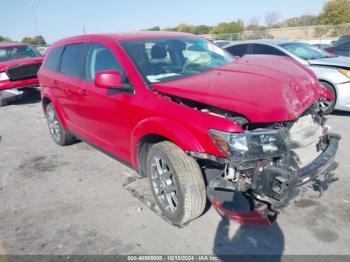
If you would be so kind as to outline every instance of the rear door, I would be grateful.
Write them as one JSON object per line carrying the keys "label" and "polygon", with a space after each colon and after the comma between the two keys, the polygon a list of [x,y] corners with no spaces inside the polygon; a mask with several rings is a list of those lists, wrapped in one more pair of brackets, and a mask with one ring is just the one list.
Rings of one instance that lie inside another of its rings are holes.
{"label": "rear door", "polygon": [[85,120],[83,119],[79,113],[79,107],[84,103],[85,97],[81,92],[82,81],[83,63],[84,54],[86,45],[83,43],[73,43],[65,46],[63,52],[59,68],[59,77],[56,83],[60,93],[60,103],[62,106],[64,115],[69,129],[80,135],[81,131],[80,125],[81,126]]}
{"label": "rear door", "polygon": [[46,59],[45,58],[45,62],[39,71],[38,78],[39,76],[40,84],[42,89],[49,88],[51,93],[52,93],[57,100],[61,103],[61,99],[64,95],[63,90],[59,88],[58,87],[58,82],[59,74],[58,72],[60,59],[64,48],[65,47],[61,46],[55,48],[50,51]]}

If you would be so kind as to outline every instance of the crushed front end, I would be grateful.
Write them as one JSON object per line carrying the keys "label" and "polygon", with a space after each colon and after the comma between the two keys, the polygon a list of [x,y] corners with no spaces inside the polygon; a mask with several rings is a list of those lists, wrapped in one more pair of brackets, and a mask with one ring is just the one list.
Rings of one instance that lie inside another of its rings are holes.
{"label": "crushed front end", "polygon": [[329,132],[329,127],[325,124],[326,118],[318,103],[307,110],[304,114],[294,121],[266,124],[252,124],[240,117],[231,119],[242,126],[246,130],[242,133],[229,133],[216,130],[209,130],[210,135],[216,144],[227,157],[222,172],[208,179],[208,186],[207,193],[212,203],[220,213],[243,224],[251,224],[268,225],[274,222],[280,210],[292,202],[303,190],[303,186],[307,184],[320,194],[327,189],[329,184],[336,180],[333,173],[338,164],[334,161],[340,136]]}

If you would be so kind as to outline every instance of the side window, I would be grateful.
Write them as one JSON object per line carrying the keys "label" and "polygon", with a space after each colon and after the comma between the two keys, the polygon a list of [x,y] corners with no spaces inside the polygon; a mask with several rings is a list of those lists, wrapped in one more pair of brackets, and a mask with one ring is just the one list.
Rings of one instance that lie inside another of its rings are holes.
{"label": "side window", "polygon": [[350,41],[348,41],[338,46],[338,48],[343,49],[349,49],[350,47]]}
{"label": "side window", "polygon": [[242,56],[246,54],[248,54],[248,45],[246,44],[240,44],[242,45],[237,45],[231,46],[225,49],[228,51],[228,52],[235,56]]}
{"label": "side window", "polygon": [[125,81],[125,75],[123,71],[121,66],[115,57],[109,49],[103,45],[96,43],[91,43],[89,49],[86,64],[86,69],[85,78],[86,80],[91,82],[94,80],[95,76],[96,73],[101,71],[108,70],[117,70],[122,73],[124,81]]}
{"label": "side window", "polygon": [[278,50],[278,49],[271,46],[260,44],[253,44],[252,47],[252,54],[262,54],[271,55],[286,56],[282,51]]}
{"label": "side window", "polygon": [[80,78],[82,70],[83,58],[84,48],[84,44],[82,43],[78,43],[80,44],[71,44],[66,46],[63,52],[63,53],[61,61],[60,71],[62,74],[69,75],[75,77]]}
{"label": "side window", "polygon": [[61,56],[63,48],[64,47],[58,47],[51,50],[46,59],[44,64],[44,68],[48,70],[57,71],[58,67],[59,60]]}

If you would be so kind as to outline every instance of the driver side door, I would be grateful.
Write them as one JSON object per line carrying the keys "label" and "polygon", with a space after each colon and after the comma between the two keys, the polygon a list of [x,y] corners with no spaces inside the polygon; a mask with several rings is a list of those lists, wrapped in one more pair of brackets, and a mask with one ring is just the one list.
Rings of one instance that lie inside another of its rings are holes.
{"label": "driver side door", "polygon": [[84,124],[82,128],[85,132],[83,137],[100,148],[113,154],[122,159],[128,159],[130,152],[129,146],[130,134],[128,127],[128,113],[131,112],[130,101],[133,96],[133,92],[123,91],[119,89],[112,89],[98,88],[94,83],[94,79],[97,72],[108,70],[118,70],[122,75],[124,84],[129,82],[126,75],[117,58],[109,48],[101,43],[89,43],[85,65],[84,80],[83,88],[85,97],[85,101],[79,112],[81,116],[85,119]]}

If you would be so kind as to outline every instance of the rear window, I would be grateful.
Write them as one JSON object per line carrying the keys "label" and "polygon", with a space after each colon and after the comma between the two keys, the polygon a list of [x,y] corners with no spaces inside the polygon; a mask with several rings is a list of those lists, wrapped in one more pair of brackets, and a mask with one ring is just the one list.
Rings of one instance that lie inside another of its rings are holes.
{"label": "rear window", "polygon": [[84,46],[83,42],[78,44],[71,44],[66,46],[63,52],[60,69],[60,72],[63,74],[79,78],[81,77],[83,61]]}
{"label": "rear window", "polygon": [[48,70],[57,71],[58,67],[59,60],[63,49],[63,47],[58,47],[51,50],[51,51],[48,55],[46,59],[45,58],[44,68]]}
{"label": "rear window", "polygon": [[225,49],[227,50],[227,51],[233,55],[237,56],[241,56],[240,57],[246,54],[248,54],[248,45],[246,44],[240,44],[242,45],[237,45],[231,46]]}

